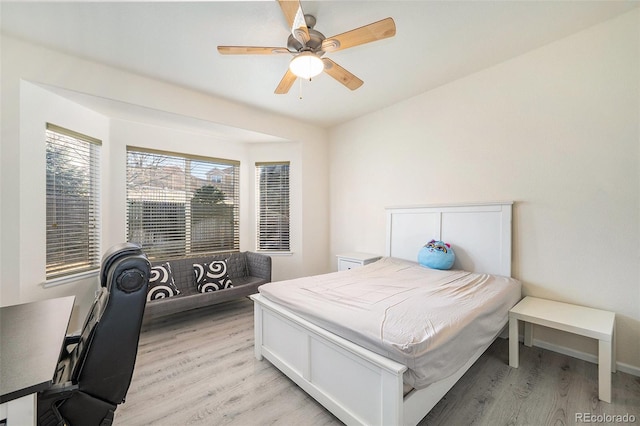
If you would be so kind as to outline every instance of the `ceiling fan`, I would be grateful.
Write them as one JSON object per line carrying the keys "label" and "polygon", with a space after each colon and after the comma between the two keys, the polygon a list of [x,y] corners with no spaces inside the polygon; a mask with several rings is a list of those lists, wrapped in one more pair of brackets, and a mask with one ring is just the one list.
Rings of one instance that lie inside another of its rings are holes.
{"label": "ceiling fan", "polygon": [[286,47],[226,46],[217,46],[219,53],[225,55],[263,55],[286,54],[293,55],[288,69],[275,90],[275,94],[287,94],[297,77],[309,79],[318,75],[323,71],[349,89],[354,90],[362,85],[363,81],[330,59],[322,56],[328,52],[333,52],[394,36],[396,32],[395,23],[391,17],[330,37],[326,37],[321,33],[313,28],[317,22],[313,15],[305,15],[298,0],[278,0],[291,31]]}

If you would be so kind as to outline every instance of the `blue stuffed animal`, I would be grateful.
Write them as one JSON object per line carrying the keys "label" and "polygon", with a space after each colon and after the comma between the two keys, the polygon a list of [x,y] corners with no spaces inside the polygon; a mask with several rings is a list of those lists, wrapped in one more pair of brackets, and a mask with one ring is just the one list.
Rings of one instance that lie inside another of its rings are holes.
{"label": "blue stuffed animal", "polygon": [[433,269],[448,270],[453,266],[455,259],[455,254],[450,244],[440,241],[432,240],[424,245],[418,253],[418,260],[419,264]]}

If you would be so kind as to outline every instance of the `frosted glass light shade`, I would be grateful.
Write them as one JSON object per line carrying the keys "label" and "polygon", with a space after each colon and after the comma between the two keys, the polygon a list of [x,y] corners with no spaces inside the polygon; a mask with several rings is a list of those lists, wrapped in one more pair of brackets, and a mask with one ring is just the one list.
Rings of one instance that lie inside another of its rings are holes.
{"label": "frosted glass light shade", "polygon": [[316,55],[311,52],[302,52],[293,58],[290,63],[289,66],[290,71],[297,76],[302,78],[309,79],[318,75],[323,71],[324,65],[321,59]]}

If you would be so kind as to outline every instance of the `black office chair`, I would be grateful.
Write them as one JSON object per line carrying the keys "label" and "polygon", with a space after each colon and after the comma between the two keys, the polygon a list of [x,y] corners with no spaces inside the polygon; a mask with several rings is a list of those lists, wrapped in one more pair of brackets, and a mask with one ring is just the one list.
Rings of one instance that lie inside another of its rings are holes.
{"label": "black office chair", "polygon": [[138,245],[125,243],[110,248],[103,257],[100,274],[101,286],[79,336],[67,336],[52,387],[38,394],[38,422],[39,426],[60,425],[83,426],[100,425],[104,426],[112,424],[117,405],[123,402],[131,381],[136,357],[145,304],[151,264]]}

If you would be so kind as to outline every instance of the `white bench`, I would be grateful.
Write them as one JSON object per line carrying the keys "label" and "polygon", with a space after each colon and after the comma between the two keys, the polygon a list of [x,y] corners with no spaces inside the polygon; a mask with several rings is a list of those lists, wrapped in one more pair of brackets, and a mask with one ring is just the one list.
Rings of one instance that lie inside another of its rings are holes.
{"label": "white bench", "polygon": [[532,324],[536,324],[597,339],[599,343],[598,357],[599,399],[606,402],[611,403],[611,372],[616,372],[614,335],[615,325],[615,313],[586,307],[531,297],[526,297],[509,311],[509,365],[515,368],[519,367],[518,334],[519,330],[518,321],[525,321],[524,336],[524,345],[531,347],[533,342]]}

